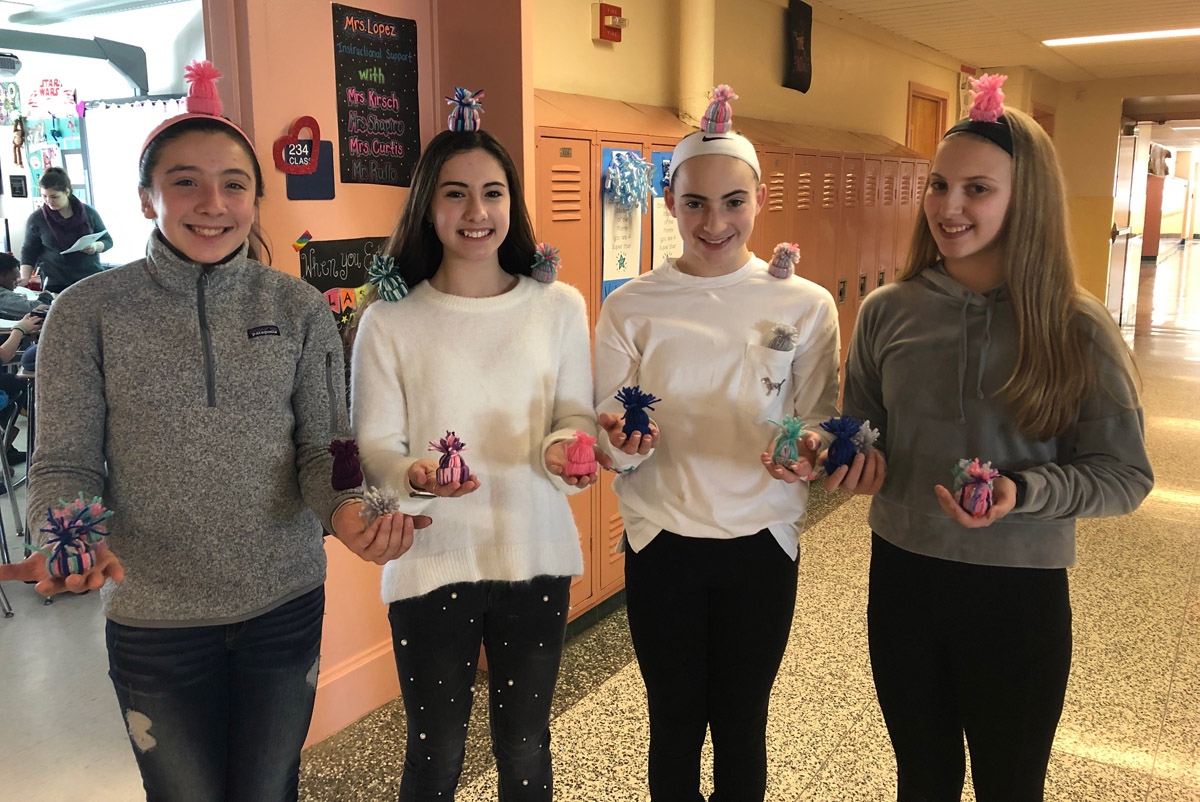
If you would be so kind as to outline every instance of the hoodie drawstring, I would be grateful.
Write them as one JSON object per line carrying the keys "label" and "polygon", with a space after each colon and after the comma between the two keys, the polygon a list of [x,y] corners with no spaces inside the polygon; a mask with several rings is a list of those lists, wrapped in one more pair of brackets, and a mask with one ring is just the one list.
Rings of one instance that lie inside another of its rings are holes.
{"label": "hoodie drawstring", "polygon": [[[968,310],[971,305],[971,297],[965,297],[961,311],[962,333],[961,337],[958,364],[958,393],[959,423],[966,423],[965,406],[965,386],[968,355]],[[995,303],[993,298],[985,296],[985,328],[979,354],[979,361],[975,393],[976,398],[982,400],[985,396],[982,386],[988,353],[990,349],[991,327]]]}

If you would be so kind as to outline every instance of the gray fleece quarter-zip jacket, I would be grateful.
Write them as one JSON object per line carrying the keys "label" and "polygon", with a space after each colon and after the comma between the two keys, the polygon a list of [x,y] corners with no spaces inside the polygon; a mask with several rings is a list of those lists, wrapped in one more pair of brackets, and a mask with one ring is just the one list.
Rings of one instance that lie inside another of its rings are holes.
{"label": "gray fleece quarter-zip jacket", "polygon": [[[887,462],[887,477],[872,501],[869,519],[872,530],[896,546],[926,556],[982,565],[1045,568],[1070,567],[1075,561],[1075,518],[1120,515],[1134,510],[1153,487],[1153,474],[1145,448],[1143,416],[1134,386],[1102,336],[1093,338],[1092,355],[1099,375],[1098,387],[1084,403],[1075,421],[1059,436],[1043,442],[1030,441],[1016,430],[1001,391],[1016,363],[1018,339],[1013,307],[1005,287],[980,295],[960,285],[939,266],[926,269],[919,276],[872,291],[860,309],[848,355],[843,410],[878,427]],[[977,457],[1025,482],[1023,497],[1013,511],[987,528],[965,529],[940,509],[933,488],[937,483],[953,489],[952,469],[959,459]]]}
{"label": "gray fleece quarter-zip jacket", "polygon": [[223,264],[204,266],[186,260],[154,233],[145,259],[84,279],[58,297],[42,331],[36,382],[38,433],[30,481],[30,515],[35,529],[44,523],[47,509],[80,494],[101,496],[112,511],[108,544],[126,569],[123,583],[108,583],[102,592],[107,617],[121,624],[155,627],[200,626],[248,620],[315,588],[325,580],[323,532],[340,502],[361,495],[359,490],[336,492],[331,487],[330,439],[348,431],[342,348],[328,304],[313,286],[246,257],[246,247]]}

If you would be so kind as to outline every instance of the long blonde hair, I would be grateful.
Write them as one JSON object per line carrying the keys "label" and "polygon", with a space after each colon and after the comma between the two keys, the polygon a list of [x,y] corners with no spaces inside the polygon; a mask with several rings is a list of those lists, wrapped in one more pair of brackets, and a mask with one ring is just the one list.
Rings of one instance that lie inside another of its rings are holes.
{"label": "long blonde hair", "polygon": [[[1013,139],[1012,190],[1002,236],[1006,284],[1012,299],[1018,334],[1018,353],[1013,372],[1001,391],[1013,411],[1017,428],[1026,436],[1043,442],[1061,433],[1075,420],[1086,397],[1097,389],[1097,367],[1091,350],[1095,344],[1102,355],[1115,360],[1133,382],[1135,371],[1132,358],[1114,322],[1096,298],[1079,286],[1067,231],[1067,211],[1063,178],[1051,139],[1029,115],[1006,107],[1004,113]],[[900,270],[896,280],[910,280],[941,259],[921,203],[906,264]],[[970,133],[957,133],[952,136],[976,136]]]}

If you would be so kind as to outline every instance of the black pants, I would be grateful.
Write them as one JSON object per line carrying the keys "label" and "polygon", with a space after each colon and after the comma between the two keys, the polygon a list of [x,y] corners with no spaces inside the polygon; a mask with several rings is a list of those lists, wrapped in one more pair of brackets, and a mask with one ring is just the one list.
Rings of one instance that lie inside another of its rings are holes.
{"label": "black pants", "polygon": [[711,727],[714,755],[714,802],[762,802],[766,784],[766,731],[769,697],[788,639],[796,598],[797,562],[788,557],[768,530],[753,535],[729,540],[690,538],[662,531],[640,552],[626,551],[626,597],[630,631],[647,692],[650,724],[649,785],[653,802],[702,801],[699,784],[701,750],[707,727]]}
{"label": "black pants", "polygon": [[401,802],[421,800],[452,800],[462,768],[469,716],[476,688],[475,679],[481,641],[488,660],[491,736],[499,774],[498,799],[502,802],[550,802],[553,793],[549,722],[551,704],[563,647],[569,598],[570,577],[539,576],[527,582],[486,581],[446,585],[426,595],[391,603],[388,611],[407,724],[406,758],[399,792]]}
{"label": "black pants", "polygon": [[[982,566],[927,557],[904,551],[876,535],[873,539],[868,613],[870,656],[879,703],[896,753],[899,802],[959,802],[964,780],[963,732],[970,748],[972,775],[978,802],[1041,802],[1051,746],[1062,710],[1071,658],[1071,615],[1066,569],[1035,569]],[[964,537],[987,537],[987,531],[966,533]]]}

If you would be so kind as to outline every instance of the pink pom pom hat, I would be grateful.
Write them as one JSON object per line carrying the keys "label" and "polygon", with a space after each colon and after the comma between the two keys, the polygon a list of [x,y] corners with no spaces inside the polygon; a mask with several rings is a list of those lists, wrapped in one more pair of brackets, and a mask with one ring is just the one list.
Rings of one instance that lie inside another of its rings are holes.
{"label": "pink pom pom hat", "polygon": [[1004,115],[1004,94],[1001,88],[1008,76],[984,74],[977,78],[970,79],[973,87],[973,101],[966,118],[952,127],[945,136],[964,132],[983,137],[1013,156],[1013,142],[1008,122]]}
{"label": "pink pom pom hat", "polygon": [[216,89],[216,81],[222,77],[222,73],[210,62],[206,60],[193,62],[184,69],[185,78],[189,84],[189,90],[184,102],[187,112],[164,121],[153,130],[147,137],[140,152],[139,160],[154,139],[167,129],[185,120],[201,118],[218,121],[228,126],[246,141],[254,153],[254,146],[248,135],[237,125],[221,115],[222,105]]}

